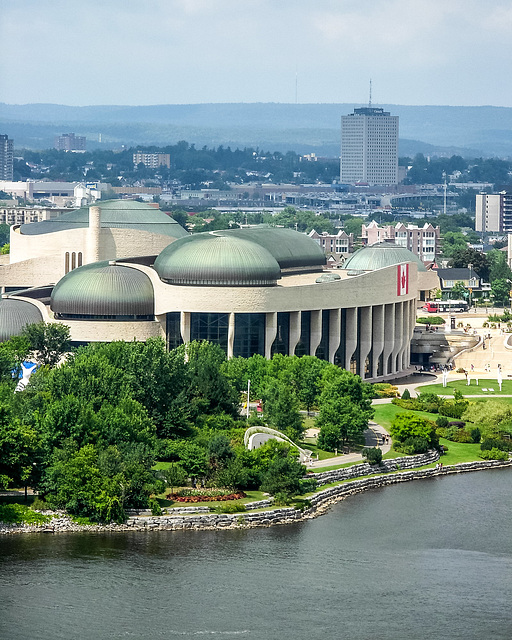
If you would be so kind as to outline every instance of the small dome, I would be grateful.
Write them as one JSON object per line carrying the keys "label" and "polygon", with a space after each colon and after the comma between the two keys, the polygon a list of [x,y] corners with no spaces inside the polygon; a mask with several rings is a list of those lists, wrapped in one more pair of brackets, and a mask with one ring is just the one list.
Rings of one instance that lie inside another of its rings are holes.
{"label": "small dome", "polygon": [[50,305],[53,312],[57,314],[77,316],[146,316],[154,314],[154,295],[153,286],[149,277],[138,269],[119,265],[114,262],[97,262],[77,268],[65,275],[55,286],[52,293]]}
{"label": "small dome", "polygon": [[0,299],[0,341],[5,341],[13,337],[21,334],[26,325],[39,323],[43,320],[41,312],[35,305],[23,300],[12,298]]}
{"label": "small dome", "polygon": [[341,280],[341,278],[339,274],[335,273],[324,273],[316,279],[315,283],[323,283],[336,281]]}
{"label": "small dome", "polygon": [[213,286],[273,286],[281,276],[279,265],[273,256],[264,248],[258,244],[249,240],[236,237],[206,233],[194,235],[176,241],[164,249],[155,261],[154,267],[161,279],[169,284]]}
{"label": "small dome", "polygon": [[421,260],[407,248],[394,244],[383,242],[364,247],[360,249],[347,259],[343,266],[343,270],[360,271],[370,271],[408,262],[417,264],[419,271],[427,271]]}

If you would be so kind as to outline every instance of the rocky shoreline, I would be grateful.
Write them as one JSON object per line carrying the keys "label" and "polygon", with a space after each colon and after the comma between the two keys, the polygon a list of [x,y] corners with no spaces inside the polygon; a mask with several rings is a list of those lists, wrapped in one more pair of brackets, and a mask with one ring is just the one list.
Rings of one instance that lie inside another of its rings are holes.
{"label": "rocky shoreline", "polygon": [[[169,530],[213,530],[271,526],[291,523],[315,517],[326,511],[331,505],[349,496],[372,489],[413,480],[431,478],[451,474],[502,468],[512,466],[512,458],[507,461],[478,461],[454,465],[438,470],[434,468],[424,469],[410,469],[391,473],[383,468],[384,475],[375,475],[346,481],[342,484],[319,491],[309,499],[311,506],[302,511],[293,507],[285,507],[268,510],[270,501],[262,501],[248,506],[248,511],[234,514],[214,514],[206,511],[184,512],[159,516],[130,515],[124,524],[94,525],[79,525],[64,513],[60,513],[49,522],[42,525],[15,525],[0,523],[0,534],[35,533],[104,532],[123,532],[134,531],[143,532]],[[417,463],[426,464],[422,460]]]}

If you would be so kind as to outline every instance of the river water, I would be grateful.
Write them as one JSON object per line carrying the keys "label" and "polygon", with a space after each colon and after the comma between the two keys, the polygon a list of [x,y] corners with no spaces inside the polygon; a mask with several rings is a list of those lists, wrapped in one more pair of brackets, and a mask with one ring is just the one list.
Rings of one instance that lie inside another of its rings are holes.
{"label": "river water", "polygon": [[321,517],[294,525],[232,531],[124,533],[120,534],[28,534],[0,538],[0,640],[61,639],[97,640],[226,637],[243,637],[249,640],[295,639],[406,640],[451,639],[510,640],[512,632],[512,469],[449,476],[383,488],[345,499]]}

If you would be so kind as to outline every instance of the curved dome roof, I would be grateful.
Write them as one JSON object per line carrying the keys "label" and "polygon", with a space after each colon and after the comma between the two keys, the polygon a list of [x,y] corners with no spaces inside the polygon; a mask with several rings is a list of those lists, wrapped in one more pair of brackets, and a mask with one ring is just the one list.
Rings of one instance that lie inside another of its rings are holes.
{"label": "curved dome roof", "polygon": [[94,316],[99,315],[154,315],[154,295],[153,286],[149,277],[139,269],[119,265],[114,262],[105,262],[94,263],[77,268],[65,275],[54,287],[51,297],[50,306],[53,312],[58,314]]}
{"label": "curved dome roof", "polygon": [[281,276],[279,265],[270,252],[258,244],[249,240],[232,236],[222,235],[215,232],[194,235],[178,240],[165,248],[156,259],[154,267],[161,279],[171,284],[217,286],[273,286]]}
{"label": "curved dome roof", "polygon": [[43,318],[41,313],[37,306],[26,301],[13,298],[0,299],[0,341],[4,341],[21,334],[26,325],[42,322]]}
{"label": "curved dome roof", "polygon": [[418,271],[427,271],[421,260],[407,248],[394,244],[383,242],[361,248],[355,252],[351,257],[347,259],[343,266],[343,270],[364,271],[369,271],[378,269],[407,262],[417,263],[418,267]]}
{"label": "curved dome roof", "polygon": [[322,267],[326,262],[326,256],[317,242],[306,235],[288,228],[262,226],[242,229],[233,229],[217,232],[220,235],[232,236],[252,241],[267,249],[277,261],[281,269],[288,269],[310,267]]}
{"label": "curved dome roof", "polygon": [[[112,200],[108,201],[100,201],[90,206],[99,206],[101,210],[101,228],[117,228],[136,229],[177,238],[186,237],[189,233],[173,219],[164,212],[146,203],[128,200]],[[20,232],[24,235],[37,235],[72,229],[88,227],[89,221],[89,205],[76,210],[71,211],[55,219],[21,225]]]}

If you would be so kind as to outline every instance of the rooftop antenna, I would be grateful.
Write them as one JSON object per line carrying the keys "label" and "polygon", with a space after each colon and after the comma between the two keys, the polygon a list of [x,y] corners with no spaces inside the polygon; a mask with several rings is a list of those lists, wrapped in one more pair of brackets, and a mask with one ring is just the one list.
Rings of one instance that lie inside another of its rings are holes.
{"label": "rooftop antenna", "polygon": [[368,105],[370,109],[372,105],[372,81],[370,77],[369,84],[369,101]]}

